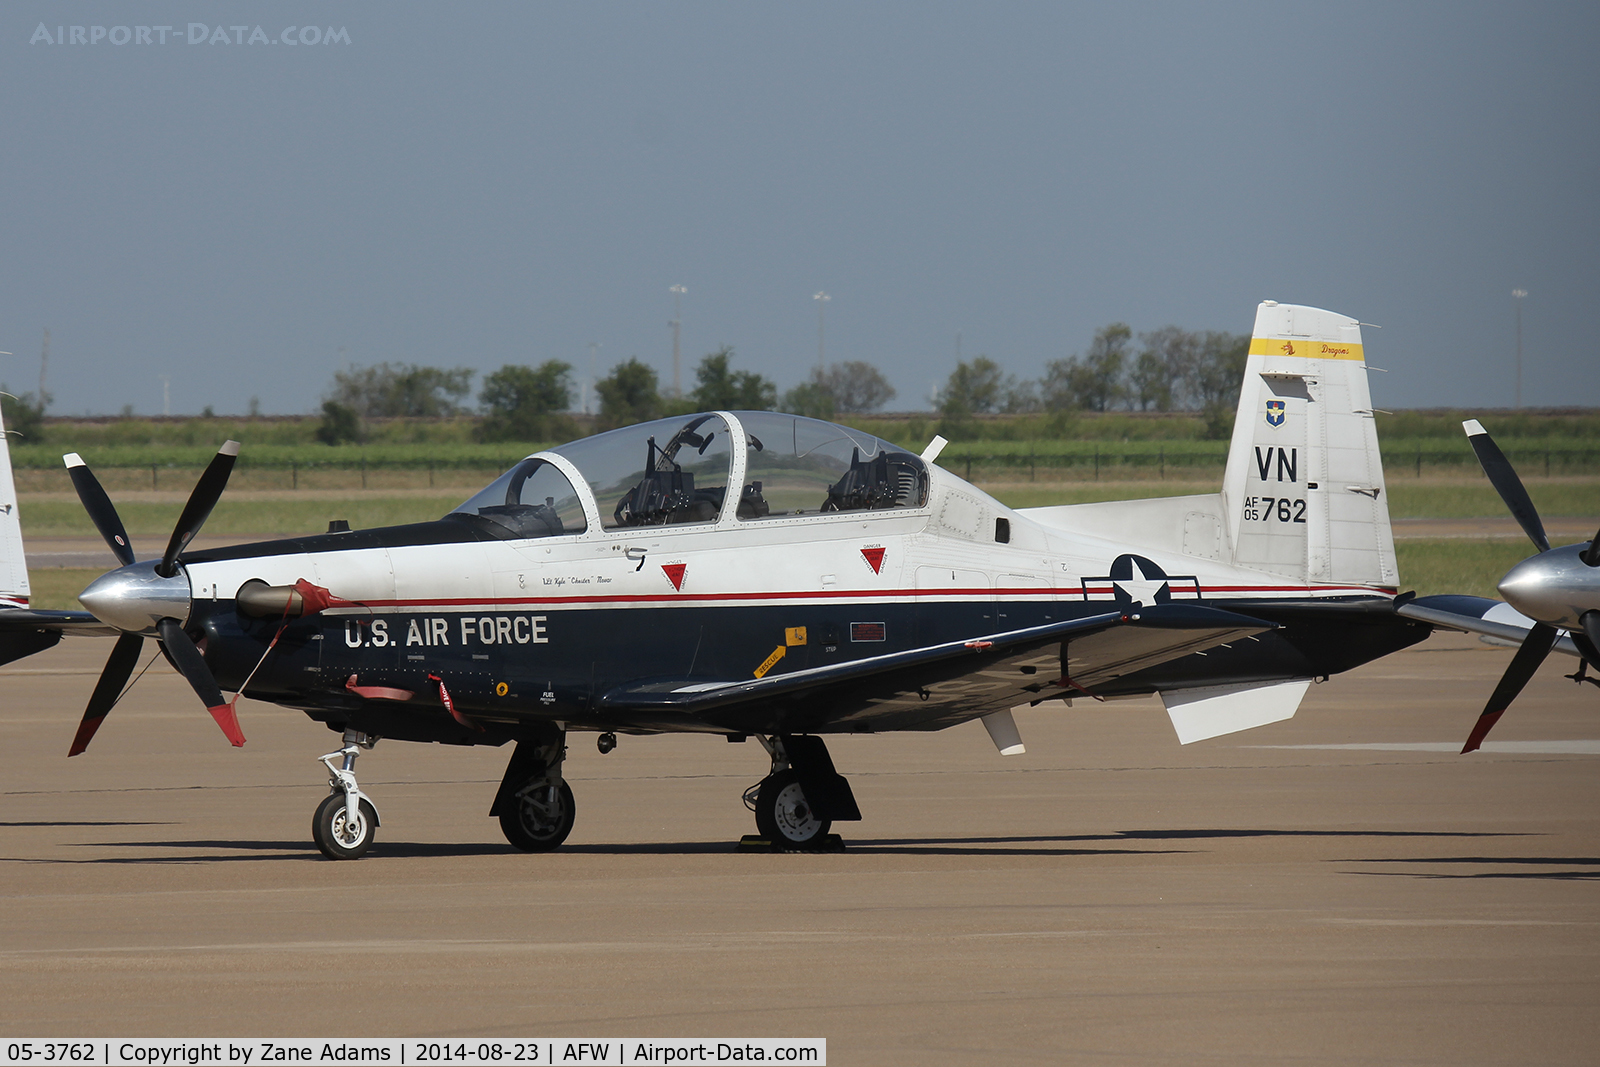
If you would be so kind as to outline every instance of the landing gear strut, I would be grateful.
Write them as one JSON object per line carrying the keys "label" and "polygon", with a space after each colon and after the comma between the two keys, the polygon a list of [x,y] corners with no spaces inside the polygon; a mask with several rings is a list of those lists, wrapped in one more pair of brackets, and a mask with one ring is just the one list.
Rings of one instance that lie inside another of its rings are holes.
{"label": "landing gear strut", "polygon": [[[343,736],[345,744],[340,750],[323,755],[319,760],[328,768],[330,793],[317,808],[312,825],[313,840],[324,856],[336,860],[360,858],[371,848],[379,822],[376,808],[360,790],[353,771],[354,763],[362,748],[371,750],[379,739],[359,731],[347,729]],[[332,761],[342,756],[342,766],[336,767]]]}
{"label": "landing gear strut", "polygon": [[572,791],[561,775],[565,752],[565,728],[553,723],[549,729],[519,740],[490,812],[491,816],[498,816],[503,834],[514,847],[527,852],[551,851],[560,846],[570,833],[575,821],[575,804]]}
{"label": "landing gear strut", "polygon": [[745,793],[745,803],[754,811],[758,835],[777,849],[815,849],[826,844],[833,820],[859,820],[861,816],[847,781],[835,771],[822,738],[811,736],[756,736],[772,758],[772,768],[768,776]]}

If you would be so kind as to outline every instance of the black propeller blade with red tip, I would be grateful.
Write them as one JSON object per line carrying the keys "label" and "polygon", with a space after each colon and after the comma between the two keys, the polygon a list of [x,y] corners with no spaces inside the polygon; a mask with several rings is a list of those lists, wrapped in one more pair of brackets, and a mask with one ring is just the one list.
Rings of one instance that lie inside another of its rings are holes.
{"label": "black propeller blade with red tip", "polygon": [[[169,658],[188,682],[234,746],[245,744],[233,707],[226,702],[198,647],[183,629],[183,620],[168,617],[156,621],[157,637]],[[239,450],[238,441],[225,442],[198,481],[180,515],[161,561],[154,568],[159,577],[170,578],[178,573],[178,557],[197,534],[224,492]],[[143,641],[142,633],[124,631],[114,647],[89,702],[68,756],[82,753],[121,694],[135,666]],[[93,522],[124,568],[136,562],[125,528],[107,494],[81,457],[74,453],[64,458],[74,485]]]}
{"label": "black propeller blade with red tip", "polygon": [[137,661],[144,639],[140,634],[125,634],[119,637],[107,661],[86,709],[68,754],[72,757],[83,752],[111,709],[120,697]]}
{"label": "black propeller blade with red tip", "polygon": [[1506,709],[1525,686],[1548,655],[1558,636],[1556,629],[1541,623],[1532,627],[1492,694],[1462,750],[1463,754],[1479,749],[1484,739]]}
{"label": "black propeller blade with red tip", "polygon": [[[1496,687],[1465,743],[1462,753],[1478,750],[1489,732],[1546,658],[1559,636],[1555,627],[1537,622],[1529,631]],[[1519,476],[1488,433],[1476,419],[1463,424],[1474,452],[1491,483],[1521,527],[1540,552],[1549,551],[1550,545],[1541,520]]]}

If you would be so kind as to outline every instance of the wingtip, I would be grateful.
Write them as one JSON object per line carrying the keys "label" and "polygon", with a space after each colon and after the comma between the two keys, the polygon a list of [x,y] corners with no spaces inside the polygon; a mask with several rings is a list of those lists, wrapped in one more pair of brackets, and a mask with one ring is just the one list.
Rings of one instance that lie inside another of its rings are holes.
{"label": "wingtip", "polygon": [[1488,433],[1477,419],[1469,419],[1461,423],[1468,437],[1484,435]]}

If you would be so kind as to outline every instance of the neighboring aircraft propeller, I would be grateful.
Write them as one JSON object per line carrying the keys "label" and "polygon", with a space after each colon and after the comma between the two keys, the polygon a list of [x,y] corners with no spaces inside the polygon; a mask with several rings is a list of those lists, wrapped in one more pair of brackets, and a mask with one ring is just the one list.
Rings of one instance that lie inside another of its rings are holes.
{"label": "neighboring aircraft propeller", "polygon": [[199,648],[182,628],[189,615],[191,591],[177,564],[179,555],[199,531],[224,491],[239,450],[239,442],[229,440],[223,444],[193,489],[160,560],[136,562],[128,535],[106,492],[80,456],[74,452],[63,457],[73,484],[92,521],[122,566],[96,580],[80,596],[81,603],[100,620],[122,631],[107,661],[78,728],[68,756],[83,752],[131,677],[146,634],[153,634],[234,746],[245,744],[234,710],[226,701]]}
{"label": "neighboring aircraft propeller", "polygon": [[1539,516],[1519,476],[1488,433],[1476,419],[1462,423],[1476,455],[1489,480],[1540,553],[1517,564],[1502,579],[1497,588],[1508,604],[1535,622],[1475,724],[1462,752],[1476,751],[1494,724],[1531,678],[1559,637],[1558,628],[1569,630],[1574,643],[1586,661],[1600,671],[1600,555],[1600,530],[1588,544],[1551,548]]}

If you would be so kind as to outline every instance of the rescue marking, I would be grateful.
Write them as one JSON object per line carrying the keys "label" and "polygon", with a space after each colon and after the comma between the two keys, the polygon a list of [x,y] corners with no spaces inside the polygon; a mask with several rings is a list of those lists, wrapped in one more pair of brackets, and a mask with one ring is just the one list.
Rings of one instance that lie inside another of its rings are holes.
{"label": "rescue marking", "polygon": [[774,650],[754,671],[754,678],[763,678],[785,655],[788,648],[784,645],[779,645]]}

